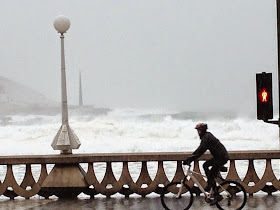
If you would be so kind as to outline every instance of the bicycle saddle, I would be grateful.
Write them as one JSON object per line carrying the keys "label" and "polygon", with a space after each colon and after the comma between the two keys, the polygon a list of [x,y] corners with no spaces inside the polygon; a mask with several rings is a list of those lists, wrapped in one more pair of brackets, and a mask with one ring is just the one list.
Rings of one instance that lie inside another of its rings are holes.
{"label": "bicycle saddle", "polygon": [[228,168],[224,166],[222,166],[220,170],[222,172],[227,172]]}

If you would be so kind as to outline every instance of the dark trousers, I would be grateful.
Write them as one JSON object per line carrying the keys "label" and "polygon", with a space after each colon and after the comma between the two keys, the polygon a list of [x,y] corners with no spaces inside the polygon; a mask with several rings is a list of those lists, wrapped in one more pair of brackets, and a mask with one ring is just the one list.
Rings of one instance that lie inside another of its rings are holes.
{"label": "dark trousers", "polygon": [[[221,167],[229,160],[226,158],[223,160],[218,160],[214,158],[207,160],[203,165],[204,170],[208,179],[208,185],[214,189],[215,193],[217,193],[215,178],[216,178],[218,174],[221,169]],[[210,169],[208,168],[213,167]]]}

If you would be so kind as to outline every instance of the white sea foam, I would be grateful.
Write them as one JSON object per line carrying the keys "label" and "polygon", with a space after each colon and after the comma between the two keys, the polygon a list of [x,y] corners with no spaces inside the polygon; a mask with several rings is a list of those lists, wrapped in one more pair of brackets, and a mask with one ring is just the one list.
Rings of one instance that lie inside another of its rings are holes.
{"label": "white sea foam", "polygon": [[[82,114],[78,115],[73,115],[69,114],[70,125],[81,141],[81,146],[78,150],[74,150],[73,153],[103,153],[157,152],[193,151],[199,145],[200,141],[194,128],[197,123],[202,122],[207,122],[209,126],[209,130],[231,151],[236,150],[263,150],[270,149],[274,150],[279,148],[278,132],[278,127],[255,119],[231,117],[206,117],[196,117],[195,113],[177,113],[173,111],[153,110],[117,109],[110,112],[99,115]],[[61,115],[52,116],[32,115],[18,116],[10,116],[10,121],[1,124],[0,131],[0,140],[1,146],[0,155],[46,154],[59,154],[59,151],[54,151],[51,146],[52,141],[61,124]],[[248,166],[248,161],[237,161],[236,163],[238,172],[241,178],[245,176]],[[176,163],[167,162],[163,164],[170,181],[174,175]],[[140,172],[141,164],[137,163],[130,163],[129,166],[131,172],[131,176],[136,180]],[[105,163],[95,163],[97,178],[102,181],[105,171]],[[25,169],[24,166],[13,166],[17,171],[15,174],[19,184],[23,178]],[[265,165],[264,161],[257,161],[256,169],[259,176],[261,177],[264,171]],[[157,162],[151,162],[148,169],[152,177],[155,175],[157,168]],[[113,169],[117,177],[121,175],[121,167],[117,164],[113,164]],[[273,168],[279,178],[279,160],[273,161]],[[33,175],[39,176],[40,166],[33,166],[38,170]],[[0,171],[6,171],[5,166],[1,166]],[[0,177],[2,181],[4,177]]]}
{"label": "white sea foam", "polygon": [[[178,118],[173,112],[167,112],[156,110],[152,111],[129,109],[118,109],[106,114],[97,116],[85,115],[80,115],[70,116],[70,125],[79,138],[82,144],[79,150],[74,151],[74,153],[126,152],[150,152],[193,151],[198,145],[200,141],[194,128],[197,123],[204,119],[193,119],[185,117],[185,119]],[[0,155],[29,154],[53,154],[59,152],[53,150],[50,145],[61,124],[61,119],[60,115],[50,116],[28,115],[26,116],[11,116],[10,121],[0,127],[0,140],[2,147],[0,151]],[[278,127],[255,119],[241,118],[224,118],[214,119],[207,119],[209,129],[216,137],[220,139],[229,150],[246,150],[279,149],[278,131]]]}

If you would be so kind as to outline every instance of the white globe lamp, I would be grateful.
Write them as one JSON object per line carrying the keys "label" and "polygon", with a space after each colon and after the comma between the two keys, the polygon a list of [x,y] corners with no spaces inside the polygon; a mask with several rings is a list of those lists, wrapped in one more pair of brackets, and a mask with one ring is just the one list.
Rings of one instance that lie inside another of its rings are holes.
{"label": "white globe lamp", "polygon": [[54,27],[58,32],[62,34],[65,33],[66,33],[66,32],[70,27],[70,20],[65,16],[61,15],[57,17],[54,21]]}

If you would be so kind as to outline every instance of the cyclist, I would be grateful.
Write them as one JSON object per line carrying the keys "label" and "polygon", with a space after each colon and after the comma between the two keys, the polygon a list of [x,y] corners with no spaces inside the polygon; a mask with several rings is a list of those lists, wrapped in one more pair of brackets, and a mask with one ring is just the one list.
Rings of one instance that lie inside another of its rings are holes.
{"label": "cyclist", "polygon": [[[219,194],[216,185],[215,178],[218,174],[218,172],[225,169],[224,165],[228,160],[229,158],[228,153],[226,149],[222,143],[211,133],[206,131],[208,127],[206,123],[201,123],[196,125],[195,129],[197,129],[198,134],[201,140],[201,142],[198,148],[194,151],[192,155],[185,160],[183,162],[184,165],[190,165],[191,162],[199,158],[206,150],[210,150],[210,152],[213,156],[214,157],[206,161],[203,165],[204,170],[208,179],[206,189],[204,190],[209,191],[212,187],[214,191],[214,198],[211,202],[210,205],[215,205],[218,201],[222,200],[222,196],[220,195]],[[209,170],[210,165],[211,166],[213,167]]]}

